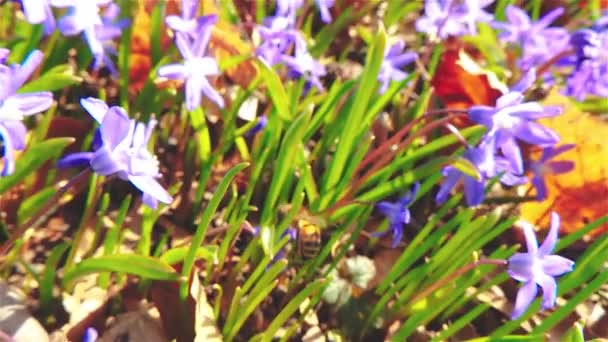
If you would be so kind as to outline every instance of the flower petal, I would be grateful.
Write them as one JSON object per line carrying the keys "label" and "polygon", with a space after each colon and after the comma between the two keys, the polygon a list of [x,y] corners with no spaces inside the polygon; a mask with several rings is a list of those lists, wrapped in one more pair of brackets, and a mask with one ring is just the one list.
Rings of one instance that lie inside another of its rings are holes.
{"label": "flower petal", "polygon": [[557,255],[547,255],[542,258],[542,268],[544,273],[551,276],[559,276],[565,273],[572,271],[575,264],[575,262],[571,260],[561,256]]}
{"label": "flower petal", "polygon": [[145,194],[147,194],[159,201],[166,204],[170,204],[173,200],[171,196],[155,179],[149,176],[141,176],[129,175],[128,179],[131,183]]}
{"label": "flower petal", "polygon": [[14,172],[15,168],[14,151],[14,147],[11,135],[7,128],[0,123],[0,137],[2,137],[3,147],[4,165],[1,174],[2,176],[6,176],[11,174]]}
{"label": "flower petal", "polygon": [[132,124],[128,117],[125,110],[120,107],[114,106],[109,109],[104,117],[100,128],[102,139],[109,149],[113,149],[124,140],[128,136],[131,124]]}
{"label": "flower petal", "polygon": [[160,67],[158,70],[158,76],[167,78],[171,79],[182,80],[187,78],[189,74],[188,70],[184,65],[180,64],[170,64]]}
{"label": "flower petal", "polygon": [[196,28],[196,21],[190,18],[189,19],[185,19],[179,16],[174,15],[170,15],[166,17],[165,22],[172,30],[179,32],[189,33],[194,31]]}
{"label": "flower petal", "polygon": [[519,289],[511,316],[511,319],[514,320],[520,317],[524,313],[535,298],[538,290],[536,283],[532,281],[528,281]]}
{"label": "flower petal", "polygon": [[407,206],[413,202],[420,188],[420,184],[419,182],[415,182],[410,190],[400,199],[399,203],[403,206]]}
{"label": "flower petal", "polygon": [[105,116],[109,109],[108,105],[103,101],[99,99],[92,97],[87,97],[89,98],[84,98],[80,100],[81,104],[85,109],[97,122],[101,124],[103,120],[104,116]]}
{"label": "flower petal", "polygon": [[403,224],[401,223],[395,222],[391,224],[391,228],[393,232],[393,238],[391,246],[393,248],[397,247],[398,245],[401,241],[403,237]]}
{"label": "flower petal", "polygon": [[394,216],[396,211],[398,210],[398,206],[393,203],[386,201],[382,201],[376,204],[376,209],[383,215],[389,218]]}
{"label": "flower petal", "polygon": [[548,163],[548,165],[551,170],[554,174],[559,174],[566,173],[572,171],[575,167],[575,165],[573,161],[566,160],[564,161],[553,161]]}
{"label": "flower petal", "polygon": [[[85,25],[83,24],[83,18],[80,18],[73,14],[69,14],[59,19],[58,23],[58,27],[62,34],[66,36],[71,36],[76,35],[83,31]],[[84,19],[85,21],[89,19]]]}
{"label": "flower petal", "polygon": [[526,282],[534,278],[533,270],[533,266],[535,261],[535,257],[528,253],[514,253],[508,260],[508,265],[507,272],[512,278],[521,282]]}
{"label": "flower petal", "polygon": [[535,233],[531,224],[527,222],[523,222],[522,229],[525,237],[527,250],[527,253],[532,255],[536,255],[538,250],[538,244]]}
{"label": "flower petal", "polygon": [[574,144],[564,144],[557,147],[551,147],[543,149],[543,154],[540,160],[545,161],[553,158],[558,155],[567,151],[577,146]]}
{"label": "flower petal", "polygon": [[541,287],[543,291],[542,302],[541,308],[548,309],[552,308],[555,304],[557,293],[557,285],[555,279],[548,275],[542,274],[537,276],[535,280]]}
{"label": "flower petal", "polygon": [[499,97],[496,101],[496,106],[498,109],[508,107],[520,104],[524,97],[522,93],[515,91],[511,91]]}
{"label": "flower petal", "polygon": [[18,88],[25,83],[25,82],[32,74],[38,67],[42,61],[43,57],[43,53],[39,50],[31,51],[18,69],[18,71],[15,76],[15,82],[18,84],[14,87]]}
{"label": "flower petal", "polygon": [[27,116],[39,113],[48,109],[53,104],[53,96],[51,92],[38,92],[34,93],[16,94],[11,96],[5,100],[2,106],[2,111],[6,110],[13,111],[13,113],[22,116]]}
{"label": "flower petal", "polygon": [[560,224],[560,216],[555,212],[551,212],[551,219],[550,228],[548,233],[538,251],[539,256],[546,256],[550,254],[553,250],[558,239],[558,236]]}
{"label": "flower petal", "polygon": [[154,197],[147,193],[143,193],[142,196],[142,202],[146,205],[152,209],[157,209],[158,205],[158,200],[154,198]]}
{"label": "flower petal", "polygon": [[435,201],[440,204],[444,202],[447,198],[450,192],[462,177],[462,173],[457,170],[453,168],[444,168],[442,172],[446,178],[441,185],[439,190],[436,196]]}
{"label": "flower petal", "polygon": [[496,113],[496,109],[492,107],[476,105],[477,106],[471,106],[468,111],[468,114],[471,120],[477,123],[485,126],[490,128],[493,124],[492,117]]}
{"label": "flower petal", "polygon": [[528,143],[538,145],[553,145],[559,142],[559,136],[554,132],[552,130],[534,122],[529,121],[519,125],[514,129],[514,133],[516,137]]}
{"label": "flower petal", "polygon": [[201,93],[202,91],[200,81],[200,77],[191,77],[186,80],[185,95],[186,108],[190,111],[194,110],[200,106],[202,96]]}
{"label": "flower petal", "polygon": [[511,166],[512,172],[519,174],[522,174],[524,170],[522,157],[520,148],[516,141],[511,138],[509,139],[505,139],[500,146],[501,150]]}
{"label": "flower petal", "polygon": [[20,121],[5,121],[0,123],[0,125],[3,125],[6,129],[10,137],[9,137],[13,146],[13,149],[18,150],[23,150],[25,147],[25,142],[27,130],[24,124]]}
{"label": "flower petal", "polygon": [[465,175],[464,180],[464,190],[467,204],[471,207],[476,206],[482,203],[484,199],[485,195],[485,186],[484,182],[478,181],[471,177]]}
{"label": "flower petal", "polygon": [[93,152],[79,152],[77,153],[73,153],[63,157],[57,163],[57,167],[60,168],[79,167],[77,166],[89,165],[92,158],[93,158],[94,154]]}
{"label": "flower petal", "polygon": [[113,158],[111,151],[105,146],[95,151],[90,161],[91,167],[95,172],[103,176],[107,176],[115,173],[125,169],[126,167],[119,162]]}
{"label": "flower petal", "polygon": [[183,58],[186,60],[192,59],[194,57],[191,48],[190,44],[188,43],[188,39],[186,35],[180,32],[177,32],[175,36],[175,43]]}
{"label": "flower petal", "polygon": [[544,179],[541,177],[533,177],[531,181],[536,190],[536,197],[538,201],[541,201],[547,198],[547,188]]}
{"label": "flower petal", "polygon": [[222,97],[211,85],[205,77],[201,81],[201,89],[204,94],[212,101],[217,104],[220,108],[224,108],[224,101]]}

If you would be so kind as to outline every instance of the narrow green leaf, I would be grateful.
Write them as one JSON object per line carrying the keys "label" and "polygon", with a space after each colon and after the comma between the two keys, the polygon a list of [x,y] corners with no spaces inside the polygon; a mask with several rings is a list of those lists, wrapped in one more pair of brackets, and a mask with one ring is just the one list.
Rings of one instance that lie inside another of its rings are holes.
{"label": "narrow green leaf", "polygon": [[[184,278],[188,278],[192,270],[199,246],[203,243],[204,237],[213,215],[216,211],[233,178],[237,175],[236,174],[248,166],[248,163],[242,163],[235,166],[227,172],[215,191],[211,200],[205,209],[195,234],[192,239],[190,248],[184,262],[182,270],[182,275]],[[183,300],[188,296],[188,284],[184,283],[180,289],[180,295]]]}
{"label": "narrow green leaf", "polygon": [[276,72],[265,64],[261,62],[257,64],[260,66],[261,75],[264,82],[268,89],[268,92],[277,114],[284,120],[288,121],[292,119],[294,113],[290,113],[287,93],[279,77]]}
{"label": "narrow green leaf", "polygon": [[51,252],[45,264],[44,272],[41,278],[40,287],[40,304],[43,310],[50,310],[50,305],[52,301],[53,297],[53,289],[55,282],[55,278],[57,274],[58,265],[61,258],[68,248],[70,244],[64,243],[56,246]]}
{"label": "narrow green leaf", "polygon": [[37,78],[27,83],[19,89],[18,93],[24,93],[44,91],[56,91],[76,84],[80,84],[83,80],[82,78],[76,75],[72,66],[65,64],[61,65],[58,65],[49,70]]}
{"label": "narrow green leaf", "polygon": [[325,284],[325,280],[318,280],[310,284],[296,295],[279,313],[272,321],[266,329],[261,341],[266,341],[271,342],[275,334],[288,319],[296,312],[303,301],[307,298],[313,293],[321,290],[321,289]]}
{"label": "narrow green leaf", "polygon": [[295,119],[285,133],[275,165],[275,171],[267,195],[262,215],[261,226],[268,225],[272,216],[276,210],[277,202],[282,191],[286,189],[285,182],[293,172],[298,153],[296,152],[302,142],[303,137],[309,117],[308,113],[304,113]]}
{"label": "narrow green leaf", "polygon": [[[185,247],[176,247],[168,250],[161,255],[159,259],[164,262],[171,265],[181,262],[184,260],[188,252],[189,248],[184,246]],[[197,248],[196,259],[203,259],[209,262],[214,263],[217,259],[218,247],[214,245],[209,245]]]}
{"label": "narrow green leaf", "polygon": [[164,262],[155,258],[133,254],[116,254],[114,255],[107,255],[83,260],[66,271],[63,281],[64,287],[73,280],[91,273],[112,272],[124,273],[139,276],[143,278],[155,280],[179,280],[180,276],[171,266]]}
{"label": "narrow green leaf", "polygon": [[365,68],[361,77],[355,97],[344,128],[341,132],[334,158],[331,163],[328,171],[325,175],[322,189],[324,193],[335,186],[343,177],[346,165],[357,142],[356,138],[360,136],[360,133],[368,129],[363,123],[370,100],[374,94],[378,84],[377,78],[383,58],[386,44],[386,33],[382,27],[368,53]]}

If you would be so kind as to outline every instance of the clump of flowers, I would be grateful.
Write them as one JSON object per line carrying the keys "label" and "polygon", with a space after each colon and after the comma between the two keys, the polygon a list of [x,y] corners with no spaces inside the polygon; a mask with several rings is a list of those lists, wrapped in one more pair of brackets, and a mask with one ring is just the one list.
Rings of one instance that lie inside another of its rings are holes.
{"label": "clump of flowers", "polygon": [[488,128],[478,148],[470,148],[464,155],[478,170],[479,178],[475,179],[451,166],[444,168],[443,173],[446,178],[436,198],[438,202],[444,202],[448,192],[463,176],[465,181],[465,195],[470,206],[477,205],[483,201],[485,182],[490,178],[501,175],[500,181],[511,186],[525,182],[526,178],[522,176],[524,172],[524,165],[518,141],[547,148],[553,146],[559,142],[559,138],[556,133],[536,122],[537,119],[556,116],[562,113],[561,107],[555,106],[543,106],[537,102],[525,102],[524,92],[534,83],[536,70],[531,68],[524,76],[509,92],[498,98],[494,107],[477,105],[469,108],[468,113],[471,120]]}
{"label": "clump of flowers", "polygon": [[432,39],[440,38],[444,39],[450,36],[474,35],[478,32],[476,26],[478,22],[489,22],[493,19],[493,15],[482,9],[493,3],[495,0],[468,0],[464,1],[448,0],[425,0],[424,15],[417,20],[416,25],[417,31],[425,33]]}
{"label": "clump of flowers", "polygon": [[500,31],[498,36],[502,42],[521,45],[522,54],[518,63],[519,67],[524,71],[540,66],[569,48],[570,33],[562,27],[550,27],[551,24],[564,13],[564,8],[560,7],[551,11],[536,21],[532,21],[528,14],[522,9],[514,5],[510,5],[505,9],[507,22],[492,21],[492,26]]}
{"label": "clump of flowers", "polygon": [[[94,0],[88,1],[70,0],[52,2],[55,7],[66,7],[68,10],[67,14],[58,20],[58,28],[65,36],[71,36],[82,34],[94,58],[92,70],[99,70],[102,66],[106,66],[115,76],[118,72],[110,56],[111,55],[116,55],[116,51],[113,45],[113,40],[121,35],[122,30],[130,24],[128,19],[117,20],[121,8],[110,0]],[[101,6],[105,6],[103,14],[100,14]]]}
{"label": "clump of flowers", "polygon": [[579,100],[583,100],[588,96],[595,96],[604,97],[608,96],[608,82],[605,76],[608,72],[608,54],[605,52],[608,47],[608,33],[607,29],[608,16],[599,19],[592,28],[579,30],[571,35],[570,42],[574,51],[574,58],[570,60],[573,70],[571,74],[567,77],[566,84],[565,94],[574,97]]}
{"label": "clump of flowers", "polygon": [[320,90],[324,89],[320,80],[326,73],[325,67],[312,57],[308,51],[306,41],[295,26],[295,21],[297,8],[301,5],[297,2],[279,1],[275,15],[265,19],[263,25],[259,26],[258,30],[262,41],[256,50],[256,54],[262,61],[271,66],[283,63],[288,67],[288,73],[290,78],[297,79],[304,78],[306,81],[306,90],[313,86]]}

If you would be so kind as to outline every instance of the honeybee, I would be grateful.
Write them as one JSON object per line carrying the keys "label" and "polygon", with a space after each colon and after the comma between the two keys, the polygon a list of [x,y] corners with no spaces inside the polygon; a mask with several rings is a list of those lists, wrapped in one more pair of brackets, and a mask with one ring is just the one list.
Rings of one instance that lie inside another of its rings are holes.
{"label": "honeybee", "polygon": [[310,259],[316,257],[319,253],[322,246],[321,229],[320,225],[304,218],[301,218],[296,220],[297,234],[297,254],[303,259]]}

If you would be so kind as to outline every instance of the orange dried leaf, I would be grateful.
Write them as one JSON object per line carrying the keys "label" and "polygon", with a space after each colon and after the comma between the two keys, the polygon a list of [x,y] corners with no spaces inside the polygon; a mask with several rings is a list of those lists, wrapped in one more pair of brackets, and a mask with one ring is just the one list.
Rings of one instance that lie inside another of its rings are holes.
{"label": "orange dried leaf", "polygon": [[[454,109],[466,109],[473,105],[494,105],[496,100],[504,91],[504,85],[497,82],[496,77],[493,73],[483,70],[465,51],[463,45],[458,43],[454,46],[450,46],[442,56],[437,69],[431,83],[435,90],[435,94],[447,108]],[[459,127],[470,126],[470,122],[462,120],[453,124]]]}

